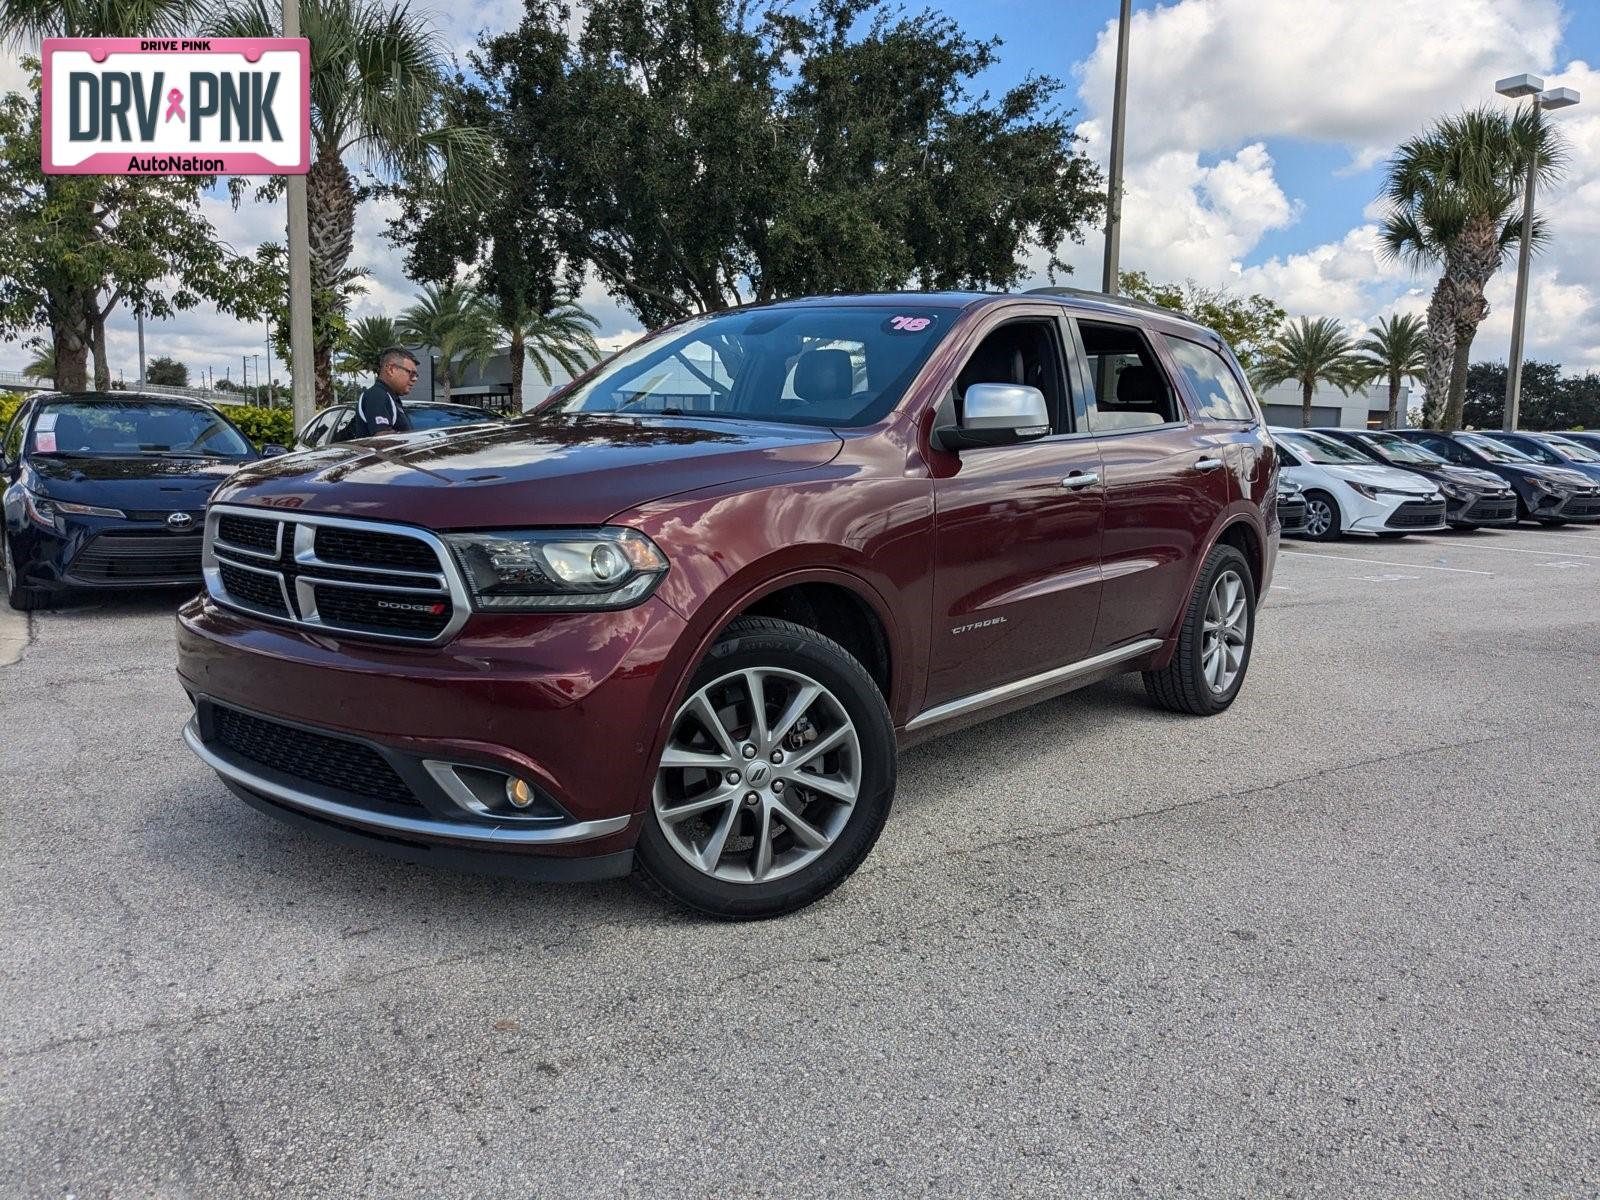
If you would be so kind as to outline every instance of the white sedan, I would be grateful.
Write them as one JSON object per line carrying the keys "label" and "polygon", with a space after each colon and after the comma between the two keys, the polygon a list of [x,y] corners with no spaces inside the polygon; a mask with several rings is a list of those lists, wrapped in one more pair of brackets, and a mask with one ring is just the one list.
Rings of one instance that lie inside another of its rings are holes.
{"label": "white sedan", "polygon": [[1332,438],[1306,430],[1275,428],[1269,430],[1279,449],[1283,474],[1303,487],[1307,520],[1302,536],[1317,540],[1335,540],[1343,533],[1369,533],[1385,539],[1446,528],[1446,501],[1434,483],[1421,476],[1380,464]]}

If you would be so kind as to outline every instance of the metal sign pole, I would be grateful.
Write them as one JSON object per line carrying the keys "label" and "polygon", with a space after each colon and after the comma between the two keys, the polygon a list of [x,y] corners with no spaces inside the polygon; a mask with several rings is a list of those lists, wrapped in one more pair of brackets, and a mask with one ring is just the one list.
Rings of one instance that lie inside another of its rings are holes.
{"label": "metal sign pole", "polygon": [[[313,340],[306,175],[292,174],[287,177],[287,235],[289,280],[291,395],[295,429],[299,430],[310,420],[316,409]],[[283,0],[283,33],[285,37],[301,37],[298,0]]]}

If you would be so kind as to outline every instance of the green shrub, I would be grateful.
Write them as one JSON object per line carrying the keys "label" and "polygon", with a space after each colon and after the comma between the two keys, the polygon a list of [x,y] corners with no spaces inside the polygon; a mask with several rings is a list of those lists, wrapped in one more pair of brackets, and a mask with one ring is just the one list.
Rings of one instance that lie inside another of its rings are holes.
{"label": "green shrub", "polygon": [[291,448],[295,437],[295,430],[292,410],[287,408],[270,409],[251,405],[222,405],[220,409],[258,448],[271,442]]}
{"label": "green shrub", "polygon": [[25,397],[21,393],[17,393],[0,391],[0,432],[7,426],[16,410]]}

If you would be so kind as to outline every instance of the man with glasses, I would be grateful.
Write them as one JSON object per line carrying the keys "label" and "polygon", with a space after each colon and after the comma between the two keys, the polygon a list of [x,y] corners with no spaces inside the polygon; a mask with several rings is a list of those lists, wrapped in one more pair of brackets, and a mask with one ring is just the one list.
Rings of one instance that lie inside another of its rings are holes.
{"label": "man with glasses", "polygon": [[390,347],[380,354],[376,382],[362,393],[357,403],[354,418],[348,425],[339,440],[347,440],[409,430],[412,424],[401,400],[412,388],[418,376],[418,361],[412,353],[402,347]]}

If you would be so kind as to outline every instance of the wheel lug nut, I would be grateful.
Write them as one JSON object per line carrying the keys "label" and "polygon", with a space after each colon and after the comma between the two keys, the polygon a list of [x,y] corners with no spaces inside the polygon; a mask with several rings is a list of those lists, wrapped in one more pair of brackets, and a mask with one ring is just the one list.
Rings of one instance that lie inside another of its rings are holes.
{"label": "wheel lug nut", "polygon": [[753,744],[747,743],[742,747],[742,754],[745,759],[751,759],[755,757],[757,753],[757,749]]}
{"label": "wheel lug nut", "polygon": [[737,785],[741,780],[741,775],[739,771],[735,770],[731,770],[726,773],[726,782],[730,785]]}
{"label": "wheel lug nut", "polygon": [[771,756],[772,763],[777,764],[781,764],[784,760],[784,753],[780,750],[774,750]]}
{"label": "wheel lug nut", "polygon": [[780,794],[783,792],[785,785],[782,779],[773,781],[770,790],[775,794]]}
{"label": "wheel lug nut", "polygon": [[744,802],[747,807],[754,807],[758,805],[759,801],[759,794],[753,791],[746,794]]}

